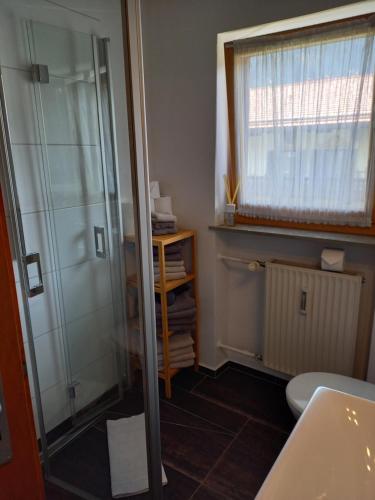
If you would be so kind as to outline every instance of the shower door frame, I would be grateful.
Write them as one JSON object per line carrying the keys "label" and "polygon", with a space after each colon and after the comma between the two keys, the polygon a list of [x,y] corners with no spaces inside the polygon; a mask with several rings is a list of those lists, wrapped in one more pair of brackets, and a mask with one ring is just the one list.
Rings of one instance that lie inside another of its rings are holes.
{"label": "shower door frame", "polygon": [[162,486],[160,424],[157,351],[154,285],[150,195],[145,91],[143,57],[142,35],[141,0],[122,0],[123,43],[124,47],[126,88],[132,181],[135,206],[135,237],[137,256],[137,269],[140,280],[139,294],[140,314],[140,332],[143,336],[144,350],[144,357],[143,378],[145,407],[145,417],[149,484],[153,500],[161,500],[163,496]]}

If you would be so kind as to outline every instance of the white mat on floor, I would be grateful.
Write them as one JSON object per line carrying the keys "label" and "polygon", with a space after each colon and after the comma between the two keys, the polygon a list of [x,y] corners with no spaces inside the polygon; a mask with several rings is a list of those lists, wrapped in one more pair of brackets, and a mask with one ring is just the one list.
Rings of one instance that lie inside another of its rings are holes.
{"label": "white mat on floor", "polygon": [[[146,441],[145,422],[144,413],[136,416],[114,420],[107,420],[108,441],[110,464],[112,498],[119,498],[142,493],[149,490],[147,467],[147,456]],[[163,485],[167,484],[167,479],[162,465],[162,477]]]}

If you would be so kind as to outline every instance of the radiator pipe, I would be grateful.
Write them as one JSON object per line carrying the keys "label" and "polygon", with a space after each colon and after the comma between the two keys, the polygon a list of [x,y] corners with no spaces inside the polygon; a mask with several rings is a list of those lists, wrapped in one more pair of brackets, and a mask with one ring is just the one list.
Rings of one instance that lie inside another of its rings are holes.
{"label": "radiator pipe", "polygon": [[263,357],[262,354],[253,353],[249,351],[236,348],[219,342],[216,346],[222,349],[231,351],[240,354],[262,361]]}
{"label": "radiator pipe", "polygon": [[221,260],[246,264],[248,268],[248,270],[252,271],[256,271],[266,266],[266,262],[265,261],[257,260],[251,260],[240,258],[232,257],[220,254],[218,254],[218,259]]}
{"label": "radiator pipe", "polygon": [[[219,260],[242,263],[247,265],[247,269],[250,271],[257,271],[261,269],[259,268],[265,268],[267,263],[266,261],[258,260],[259,259],[253,260],[249,260],[247,259],[228,256],[222,254],[218,254],[217,256]],[[363,275],[362,278],[362,284],[366,284],[366,279]]]}

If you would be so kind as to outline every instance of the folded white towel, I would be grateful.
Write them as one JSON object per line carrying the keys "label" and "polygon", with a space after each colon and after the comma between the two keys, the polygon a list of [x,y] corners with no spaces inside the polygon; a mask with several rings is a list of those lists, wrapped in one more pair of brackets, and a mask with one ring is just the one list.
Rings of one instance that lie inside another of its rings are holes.
{"label": "folded white towel", "polygon": [[164,195],[155,199],[155,212],[159,213],[168,214],[173,214],[172,209],[172,201],[170,196],[164,196]]}
{"label": "folded white towel", "polygon": [[178,361],[170,364],[170,368],[183,368],[193,366],[195,361],[193,357],[192,359],[184,361]]}
{"label": "folded white towel", "polygon": [[[192,345],[189,346],[169,351],[169,356],[170,360],[173,359],[180,357],[178,356],[190,355],[194,353]],[[164,356],[162,352],[158,354],[158,359],[159,361],[163,360]]]}
{"label": "folded white towel", "polygon": [[[165,261],[165,265],[168,267],[176,267],[185,266],[184,260],[181,260],[171,261],[167,259]],[[158,260],[154,260],[154,268],[157,267],[159,268],[160,266]]]}
{"label": "folded white towel", "polygon": [[[165,269],[165,271],[167,274],[174,273],[186,272],[185,266],[173,266],[175,267],[166,266]],[[160,267],[158,266],[154,266],[154,271],[156,274],[160,274]]]}
{"label": "folded white towel", "polygon": [[[190,333],[186,333],[184,334],[180,334],[172,335],[169,339],[169,347],[170,351],[181,348],[185,347],[190,346],[194,343],[193,339]],[[158,353],[163,353],[163,343],[162,339],[158,338],[157,341],[157,347]]]}
{"label": "folded white towel", "polygon": [[151,212],[152,220],[160,222],[177,222],[177,218],[176,216],[172,214],[168,214],[157,212]]}

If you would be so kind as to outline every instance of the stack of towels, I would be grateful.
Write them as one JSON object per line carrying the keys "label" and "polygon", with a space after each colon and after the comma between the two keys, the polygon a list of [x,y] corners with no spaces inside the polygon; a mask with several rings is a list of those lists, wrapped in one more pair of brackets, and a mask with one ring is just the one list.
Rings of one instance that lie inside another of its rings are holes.
{"label": "stack of towels", "polygon": [[[187,285],[167,294],[168,308],[167,307],[168,315],[168,327],[169,331],[181,333],[185,333],[195,329],[196,323],[196,307],[195,300],[191,295],[191,291],[190,286]],[[158,333],[161,333],[162,329],[162,315],[160,302],[156,302],[156,320]]]}
{"label": "stack of towels", "polygon": [[151,216],[152,220],[152,234],[156,235],[173,234],[177,232],[177,217],[173,214],[172,207],[172,201],[170,196],[161,196],[160,193],[159,183],[156,181],[150,183]]}
{"label": "stack of towels", "polygon": [[[166,281],[178,279],[185,278],[187,274],[186,271],[185,264],[182,253],[182,248],[183,244],[179,242],[177,243],[165,246],[164,250],[165,256],[165,265]],[[155,247],[153,247],[154,269],[154,281],[159,283],[160,279],[160,267],[158,259],[158,249]]]}
{"label": "stack of towels", "polygon": [[172,214],[167,214],[156,212],[152,212],[152,234],[155,235],[173,234],[177,232],[177,218]]}
{"label": "stack of towels", "polygon": [[[192,366],[194,363],[195,354],[193,348],[194,341],[190,333],[171,336],[169,339],[169,360],[171,368],[182,368]],[[161,339],[158,339],[158,369],[160,370],[164,368],[163,345]]]}

